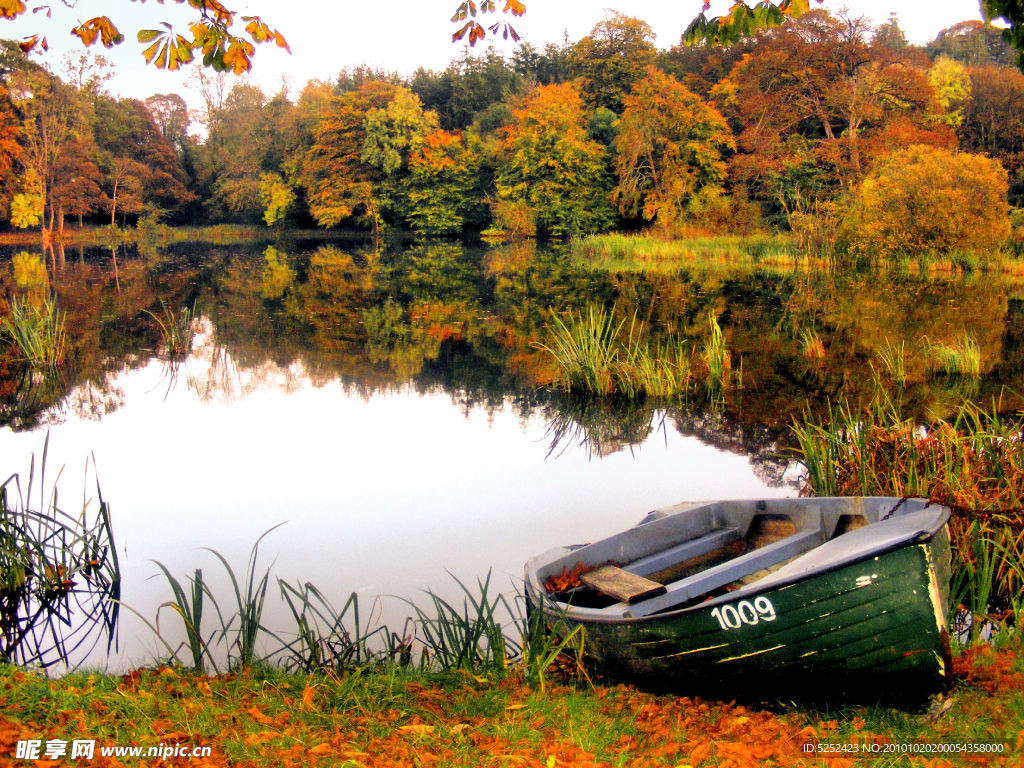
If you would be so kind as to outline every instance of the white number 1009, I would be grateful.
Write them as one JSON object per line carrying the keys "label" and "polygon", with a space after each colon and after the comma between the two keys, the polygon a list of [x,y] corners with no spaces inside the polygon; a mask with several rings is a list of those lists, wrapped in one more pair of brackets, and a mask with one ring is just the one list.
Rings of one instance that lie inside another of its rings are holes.
{"label": "white number 1009", "polygon": [[755,625],[760,621],[773,621],[777,616],[773,605],[767,597],[760,596],[751,601],[744,600],[734,604],[729,604],[714,608],[710,614],[719,621],[721,629],[738,629],[742,624]]}

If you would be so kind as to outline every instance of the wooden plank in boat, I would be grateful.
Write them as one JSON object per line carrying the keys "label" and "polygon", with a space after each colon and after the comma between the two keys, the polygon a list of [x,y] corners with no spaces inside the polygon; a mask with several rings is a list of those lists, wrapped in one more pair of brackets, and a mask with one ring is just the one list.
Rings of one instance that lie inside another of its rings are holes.
{"label": "wooden plank in boat", "polygon": [[635,574],[626,571],[618,567],[608,565],[583,574],[580,578],[584,584],[600,592],[627,604],[631,604],[665,592],[665,586]]}

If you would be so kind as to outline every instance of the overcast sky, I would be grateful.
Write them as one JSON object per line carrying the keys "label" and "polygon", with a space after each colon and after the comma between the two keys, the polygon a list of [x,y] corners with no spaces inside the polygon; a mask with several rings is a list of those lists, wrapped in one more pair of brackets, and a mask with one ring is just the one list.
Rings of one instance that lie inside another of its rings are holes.
{"label": "overcast sky", "polygon": [[[268,45],[258,48],[252,78],[269,93],[277,92],[286,78],[295,92],[309,79],[331,80],[342,68],[365,64],[409,74],[419,66],[442,69],[467,46],[449,42],[454,25],[448,20],[458,0],[289,0],[225,0],[226,5],[244,15],[259,15],[285,35],[292,47],[291,56]],[[43,30],[51,46],[45,58],[58,73],[61,55],[82,49],[80,42],[66,33],[79,22],[106,11],[128,39],[111,51],[95,48],[116,63],[117,77],[109,89],[120,96],[142,98],[158,92],[177,92],[187,96],[186,74],[163,72],[144,65],[134,33],[140,28],[157,27],[159,21],[169,21],[185,32],[185,10],[170,3],[162,5],[121,0],[79,0],[73,9],[65,8],[61,2],[50,0],[53,16],[49,22],[30,13],[13,22],[0,20],[3,37],[20,38]],[[584,37],[609,8],[645,20],[657,31],[659,48],[678,44],[681,32],[702,7],[699,0],[526,0],[528,12],[514,23],[522,38],[541,48],[547,42],[560,40],[566,30],[572,41]],[[845,7],[881,23],[895,10],[908,37],[913,43],[926,43],[940,30],[956,22],[979,17],[978,0],[925,0],[898,3],[891,0],[825,0],[823,7],[835,12]],[[715,0],[709,15],[724,13],[732,3],[728,0]],[[511,52],[516,45],[499,40],[494,44],[499,50]]]}

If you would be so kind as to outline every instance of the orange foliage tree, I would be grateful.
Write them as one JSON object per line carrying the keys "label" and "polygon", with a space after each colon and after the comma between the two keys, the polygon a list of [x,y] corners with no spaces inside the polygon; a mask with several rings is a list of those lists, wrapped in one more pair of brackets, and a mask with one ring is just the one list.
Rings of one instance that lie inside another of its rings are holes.
{"label": "orange foliage tree", "polygon": [[376,188],[384,176],[382,171],[363,160],[367,116],[372,110],[385,108],[394,97],[398,87],[379,81],[366,81],[356,90],[334,97],[325,104],[313,131],[313,142],[304,157],[298,179],[305,188],[310,212],[319,224],[326,227],[335,226],[356,215],[377,226],[380,220],[380,203]]}
{"label": "orange foliage tree", "polygon": [[652,68],[625,99],[625,106],[615,143],[616,152],[615,165],[619,182],[612,195],[625,215],[640,215],[667,227],[678,219],[687,203],[700,193],[720,188],[726,173],[724,154],[736,147],[729,126],[718,111],[671,76]]}
{"label": "orange foliage tree", "polygon": [[734,180],[746,184],[751,193],[771,205],[781,203],[787,210],[799,205],[801,198],[831,197],[838,189],[856,184],[870,168],[873,159],[911,142],[955,146],[953,130],[939,119],[941,110],[922,63],[887,49],[881,50],[868,44],[869,29],[862,20],[837,18],[816,10],[759,39],[752,49],[711,92],[737,132],[738,148],[729,168]]}
{"label": "orange foliage tree", "polygon": [[17,185],[16,171],[22,151],[19,141],[19,128],[17,116],[13,108],[6,88],[0,85],[0,220],[8,217],[10,200],[17,191]]}
{"label": "orange foliage tree", "polygon": [[872,258],[911,257],[990,252],[1001,245],[1009,233],[1007,194],[1007,174],[999,162],[983,156],[957,152],[924,145],[916,145],[894,152],[876,166],[855,191],[850,209],[851,251]]}
{"label": "orange foliage tree", "polygon": [[514,121],[505,128],[495,185],[499,201],[513,204],[527,211],[541,233],[557,237],[575,233],[604,229],[611,224],[612,212],[608,191],[604,146],[588,138],[582,99],[574,85],[565,83],[537,87],[514,112]]}

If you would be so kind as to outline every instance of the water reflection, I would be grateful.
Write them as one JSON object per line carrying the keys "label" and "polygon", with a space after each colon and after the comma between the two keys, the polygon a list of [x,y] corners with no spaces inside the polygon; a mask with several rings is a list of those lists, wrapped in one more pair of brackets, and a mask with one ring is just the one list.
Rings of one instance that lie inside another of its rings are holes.
{"label": "water reflection", "polygon": [[[276,575],[289,581],[312,581],[338,602],[355,589],[369,606],[379,594],[421,600],[425,587],[456,597],[449,571],[469,581],[493,568],[497,585],[512,592],[527,557],[554,544],[594,539],[636,522],[646,510],[687,498],[787,494],[792,489],[767,487],[743,456],[718,450],[673,429],[671,418],[659,413],[650,435],[629,434],[629,451],[601,451],[567,442],[552,456],[550,410],[525,408],[515,401],[468,407],[442,390],[419,392],[413,386],[369,393],[340,380],[318,381],[296,367],[285,371],[270,364],[258,374],[264,385],[249,388],[250,379],[235,379],[213,400],[204,386],[210,362],[201,344],[170,388],[159,360],[109,376],[107,386],[123,393],[124,405],[98,422],[67,410],[50,443],[50,465],[66,465],[61,494],[76,493],[82,457],[94,452],[106,498],[111,502],[124,579],[124,601],[151,619],[168,593],[151,560],[159,560],[181,578],[201,566],[221,595],[229,588],[202,547],[213,547],[240,568],[260,533],[287,520],[263,545]],[[5,466],[26,466],[28,453],[41,447],[40,432],[7,432],[0,441],[0,461]],[[122,626],[123,666],[161,652],[134,617]],[[399,600],[382,600],[382,620],[397,627],[410,609]],[[284,607],[272,601],[266,621],[287,627]],[[237,362],[229,361],[220,370],[242,371]],[[290,380],[288,391],[273,384]]]}
{"label": "water reflection", "polygon": [[[1012,282],[977,276],[934,278],[877,274],[829,275],[703,265],[667,272],[606,273],[587,269],[562,251],[512,245],[484,252],[446,243],[370,251],[348,243],[280,244],[245,247],[176,246],[139,253],[85,250],[46,277],[67,317],[71,354],[59,377],[34,377],[6,344],[0,347],[0,462],[10,468],[26,466],[28,453],[40,450],[44,425],[54,425],[52,461],[68,464],[67,483],[86,455],[95,452],[123,551],[126,601],[150,617],[166,596],[164,585],[148,581],[156,558],[180,576],[203,564],[200,548],[209,545],[240,565],[260,533],[287,519],[266,544],[277,556],[276,576],[317,583],[333,596],[395,594],[415,598],[421,588],[451,585],[446,570],[471,580],[493,568],[506,585],[519,576],[524,559],[551,545],[605,536],[635,521],[648,509],[686,499],[788,494],[786,440],[792,418],[843,393],[855,399],[873,390],[881,352],[903,342],[906,349],[906,399],[921,414],[943,415],[967,391],[985,400],[1024,378],[1024,290]],[[655,343],[670,336],[688,339],[697,352],[710,313],[717,317],[743,385],[666,401],[610,401],[566,396],[544,386],[555,378],[550,359],[537,346],[552,311],[601,304],[621,318],[639,317]],[[982,348],[982,375],[965,381],[931,376],[924,340],[951,340],[968,331]],[[160,355],[161,336],[153,317],[163,307],[196,309],[191,355],[178,359]],[[13,268],[0,269],[9,296],[20,290]],[[399,626],[409,608],[399,604],[385,620]],[[824,355],[807,354],[812,330]],[[149,649],[155,646],[137,626],[136,639]]]}

